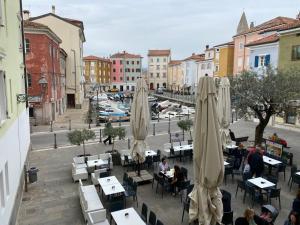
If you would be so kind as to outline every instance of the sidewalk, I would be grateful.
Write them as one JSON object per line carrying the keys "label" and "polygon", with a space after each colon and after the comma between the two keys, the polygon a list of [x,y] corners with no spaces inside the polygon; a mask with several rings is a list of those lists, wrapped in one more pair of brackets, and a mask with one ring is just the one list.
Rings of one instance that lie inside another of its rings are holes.
{"label": "sidewalk", "polygon": [[[72,129],[78,129],[87,128],[88,126],[89,125],[85,123],[86,112],[87,114],[89,107],[89,99],[84,99],[81,109],[67,109],[65,113],[64,114],[59,116],[53,124],[53,130],[65,130],[69,129],[69,122],[71,119],[71,125]],[[31,131],[32,133],[37,132],[45,132],[50,131],[51,128],[49,123],[49,125],[45,125],[31,126]]]}

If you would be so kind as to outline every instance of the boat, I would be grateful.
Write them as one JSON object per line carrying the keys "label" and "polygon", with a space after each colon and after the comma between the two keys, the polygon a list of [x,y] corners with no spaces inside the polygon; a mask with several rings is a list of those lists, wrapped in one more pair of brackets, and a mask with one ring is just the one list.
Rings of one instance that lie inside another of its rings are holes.
{"label": "boat", "polygon": [[148,100],[149,102],[153,102],[157,101],[158,98],[152,96],[148,96]]}
{"label": "boat", "polygon": [[99,93],[97,98],[97,95],[92,97],[92,100],[95,101],[107,101],[108,100],[108,96],[104,93],[100,93],[100,95]]}
{"label": "boat", "polygon": [[99,119],[101,122],[106,121],[110,120],[109,119],[113,122],[120,121],[127,121],[131,118],[130,117],[129,113],[123,111],[117,108],[114,108],[110,107],[99,111]]}

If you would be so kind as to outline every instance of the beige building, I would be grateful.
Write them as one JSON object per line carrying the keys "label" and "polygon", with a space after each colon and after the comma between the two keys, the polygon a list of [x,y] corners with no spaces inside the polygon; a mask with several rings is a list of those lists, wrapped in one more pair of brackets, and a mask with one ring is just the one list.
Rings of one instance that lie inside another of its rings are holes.
{"label": "beige building", "polygon": [[168,65],[171,59],[171,50],[149,50],[148,53],[148,79],[149,89],[152,90],[162,87],[166,88],[167,86],[167,75]]}
{"label": "beige building", "polygon": [[182,61],[180,60],[171,60],[168,65],[168,70],[167,77],[168,75],[167,84],[167,89],[172,91],[174,92],[181,91],[182,87],[183,87],[184,79],[182,67]]}
{"label": "beige building", "polygon": [[37,17],[28,18],[32,21],[40,23],[46,25],[58,35],[62,41],[61,46],[65,51],[68,56],[66,60],[66,87],[67,103],[67,107],[72,108],[81,108],[84,96],[84,82],[85,82],[83,74],[83,42],[85,42],[85,39],[83,22],[78,20],[61,17],[55,14],[55,8],[56,7],[52,6],[52,13],[48,13]]}

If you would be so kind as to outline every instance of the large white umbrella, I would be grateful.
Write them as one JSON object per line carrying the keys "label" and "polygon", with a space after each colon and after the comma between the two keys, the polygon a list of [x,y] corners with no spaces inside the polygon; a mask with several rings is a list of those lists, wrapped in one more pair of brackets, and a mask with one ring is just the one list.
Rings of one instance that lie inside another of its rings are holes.
{"label": "large white umbrella", "polygon": [[148,96],[148,89],[144,78],[138,78],[137,81],[131,109],[130,123],[133,136],[134,139],[132,147],[132,152],[131,154],[133,159],[139,163],[144,162],[145,158],[145,154],[146,144],[145,140],[148,133],[150,117],[149,113]]}
{"label": "large white umbrella", "polygon": [[219,119],[220,128],[221,142],[224,147],[229,140],[229,133],[228,129],[230,124],[231,118],[231,108],[230,87],[230,83],[228,77],[223,77],[225,78],[220,78],[220,81],[218,89],[218,103],[217,103]]}
{"label": "large white umbrella", "polygon": [[223,181],[224,173],[224,162],[221,144],[217,110],[217,99],[215,83],[212,77],[206,77],[200,77],[198,88],[196,103],[196,108],[194,138],[194,188],[189,197],[191,198],[189,211],[190,221],[198,220],[200,225],[214,225],[218,222],[221,223],[223,214],[222,195],[219,189],[219,187]]}

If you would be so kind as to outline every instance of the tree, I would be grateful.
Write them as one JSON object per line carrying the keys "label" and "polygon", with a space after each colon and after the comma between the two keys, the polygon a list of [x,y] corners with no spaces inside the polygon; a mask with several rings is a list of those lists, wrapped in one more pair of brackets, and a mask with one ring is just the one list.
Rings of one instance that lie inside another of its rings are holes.
{"label": "tree", "polygon": [[95,138],[95,134],[92,130],[88,130],[84,129],[82,131],[78,130],[73,131],[68,133],[68,138],[71,144],[76,145],[83,145],[84,155],[84,156],[86,155],[85,148],[85,142],[91,139]]}
{"label": "tree", "polygon": [[193,121],[190,119],[184,119],[186,120],[181,120],[177,122],[178,127],[182,130],[183,134],[183,141],[184,139],[184,134],[185,130],[187,132],[189,131],[191,139],[192,139],[191,130],[192,125],[193,127]]}
{"label": "tree", "polygon": [[115,138],[118,137],[120,138],[118,139],[122,139],[125,138],[126,132],[125,128],[123,127],[115,127],[115,128],[111,126],[109,126],[104,128],[104,135],[107,136],[111,136],[111,137],[113,141],[112,150],[114,150]]}
{"label": "tree", "polygon": [[244,114],[248,114],[250,110],[256,115],[259,120],[259,122],[255,130],[255,145],[262,143],[264,130],[268,123],[272,115],[281,114],[287,111],[289,107],[289,100],[300,99],[300,70],[293,69],[282,71],[275,71],[269,68],[268,68],[264,74],[260,75],[254,72],[246,71],[239,75],[231,77],[231,95],[233,99],[233,104]]}

